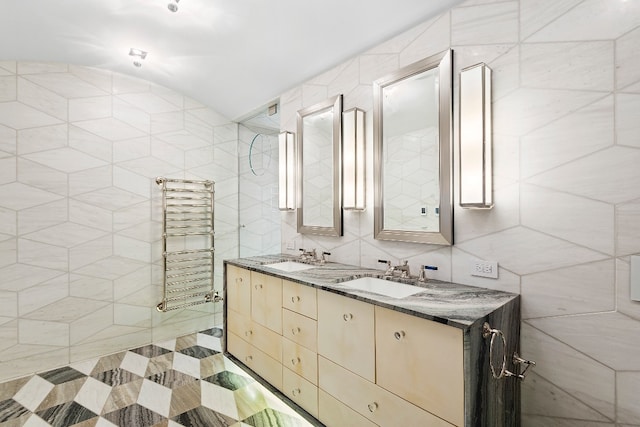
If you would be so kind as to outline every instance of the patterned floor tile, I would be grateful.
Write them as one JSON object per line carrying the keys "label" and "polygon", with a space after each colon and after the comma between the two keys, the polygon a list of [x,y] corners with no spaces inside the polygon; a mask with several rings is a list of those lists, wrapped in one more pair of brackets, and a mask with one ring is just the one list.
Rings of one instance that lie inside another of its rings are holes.
{"label": "patterned floor tile", "polygon": [[116,410],[121,409],[136,403],[143,383],[143,378],[113,388],[102,410],[102,415]]}
{"label": "patterned floor tile", "polygon": [[147,427],[152,426],[163,421],[164,417],[138,404],[134,404],[103,415],[104,418],[116,425],[122,427]]}
{"label": "patterned floor tile", "polygon": [[221,353],[210,357],[202,359],[200,359],[200,372],[201,378],[208,377],[218,373],[223,372],[228,370],[227,365],[225,361],[224,355]]}
{"label": "patterned floor tile", "polygon": [[81,378],[86,378],[86,375],[70,367],[64,367],[37,374],[41,377],[56,385],[57,385],[71,381]]}
{"label": "patterned floor tile", "polygon": [[197,334],[194,333],[177,338],[176,341],[175,351],[179,351],[183,349],[197,345]]}
{"label": "patterned floor tile", "polygon": [[26,414],[30,414],[30,411],[19,403],[12,399],[8,399],[6,400],[0,401],[0,424],[10,420],[21,418]]}
{"label": "patterned floor tile", "polygon": [[122,352],[103,357],[100,358],[91,372],[92,375],[95,374],[116,369],[120,367],[123,360],[126,352]]}
{"label": "patterned floor tile", "polygon": [[200,333],[213,336],[217,338],[221,338],[223,335],[223,330],[219,328],[212,328],[200,332]]}
{"label": "patterned floor tile", "polygon": [[213,375],[203,379],[203,380],[234,391],[254,382],[256,381],[236,374],[228,371],[224,371]]}
{"label": "patterned floor tile", "polygon": [[172,390],[146,379],[143,382],[138,398],[137,403],[142,406],[155,412],[165,417],[169,416],[172,392]]}
{"label": "patterned floor tile", "polygon": [[199,427],[203,426],[212,427],[228,427],[236,423],[238,421],[227,416],[205,407],[198,407],[172,418],[175,421],[186,427]]}
{"label": "patterned floor tile", "polygon": [[0,401],[8,399],[13,397],[31,378],[31,376],[27,376],[6,382],[0,384]]}
{"label": "patterned floor tile", "polygon": [[52,407],[45,410],[36,412],[38,416],[49,423],[53,427],[65,427],[75,425],[84,421],[95,418],[97,422],[97,414],[94,413],[76,402],[70,402]]}
{"label": "patterned floor tile", "polygon": [[172,389],[171,400],[169,411],[169,418],[175,417],[177,415],[201,406],[202,402],[202,390],[200,381],[196,381]]}
{"label": "patterned floor tile", "polygon": [[145,373],[145,377],[156,374],[164,372],[172,368],[173,366],[174,352],[169,352],[171,353],[164,354],[160,356],[154,357],[150,359]]}
{"label": "patterned floor tile", "polygon": [[190,347],[179,350],[178,352],[198,359],[202,359],[208,357],[219,354],[219,352],[208,348],[196,345]]}
{"label": "patterned floor tile", "polygon": [[100,381],[113,387],[131,382],[135,380],[142,379],[139,376],[124,369],[116,368],[108,371],[96,373],[90,376]]}
{"label": "patterned floor tile", "polygon": [[241,421],[244,423],[254,427],[302,427],[310,425],[306,421],[300,418],[293,417],[267,407],[266,409],[247,418]]}
{"label": "patterned floor tile", "polygon": [[263,389],[259,385],[259,383],[255,382],[233,392],[238,413],[238,419],[243,420],[269,407],[266,399],[263,393]]}
{"label": "patterned floor tile", "polygon": [[198,379],[184,373],[171,369],[164,372],[148,376],[147,379],[148,379],[154,382],[170,388],[178,387],[187,383],[197,381]]}
{"label": "patterned floor tile", "polygon": [[130,350],[131,351],[140,355],[150,358],[160,356],[165,354],[170,353],[170,350],[157,346],[153,344],[150,344],[145,346]]}
{"label": "patterned floor tile", "polygon": [[36,412],[42,411],[52,407],[73,401],[75,397],[85,383],[88,377],[84,375],[82,377],[74,380],[65,382],[55,386],[49,393],[36,409]]}

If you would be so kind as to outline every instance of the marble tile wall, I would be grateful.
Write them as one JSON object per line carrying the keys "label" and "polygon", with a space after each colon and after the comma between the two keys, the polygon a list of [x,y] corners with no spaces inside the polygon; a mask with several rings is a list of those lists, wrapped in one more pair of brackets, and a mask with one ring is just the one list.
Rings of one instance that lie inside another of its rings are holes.
{"label": "marble tile wall", "polygon": [[[358,107],[367,111],[368,172],[372,170],[372,81],[405,65],[448,48],[454,49],[454,101],[457,97],[458,70],[481,61],[494,70],[494,209],[485,211],[455,209],[455,246],[443,247],[373,240],[373,211],[345,212],[343,238],[329,238],[296,234],[295,213],[282,213],[282,250],[292,240],[299,247],[329,250],[334,260],[374,268],[378,259],[408,259],[414,272],[421,263],[440,267],[431,277],[521,293],[523,311],[521,349],[524,356],[539,362],[523,384],[523,425],[528,426],[640,426],[640,304],[629,299],[629,255],[640,252],[640,2],[620,0],[470,0],[375,47],[282,94],[281,128],[295,132],[295,111],[342,92],[346,109]],[[499,261],[498,280],[471,277],[468,264],[475,259]],[[368,207],[372,202],[373,176],[368,173]]]}
{"label": "marble tile wall", "polygon": [[96,69],[60,64],[2,61],[0,65],[0,381],[207,328],[215,324],[211,316],[221,314],[221,304],[210,304],[159,314],[154,308],[161,299],[162,267],[161,223],[162,219],[161,191],[154,181],[156,176],[179,178],[216,180],[216,289],[222,289],[222,259],[237,257],[237,125],[202,105],[175,92],[140,79]]}

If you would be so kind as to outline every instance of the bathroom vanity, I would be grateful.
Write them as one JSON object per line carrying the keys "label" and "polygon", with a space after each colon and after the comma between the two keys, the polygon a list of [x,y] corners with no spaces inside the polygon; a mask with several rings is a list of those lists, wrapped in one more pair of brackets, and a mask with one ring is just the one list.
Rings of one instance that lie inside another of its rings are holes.
{"label": "bathroom vanity", "polygon": [[[503,353],[509,370],[513,370],[510,358],[518,351],[519,335],[520,301],[516,294],[438,281],[418,282],[414,279],[394,279],[383,282],[377,279],[365,279],[365,288],[352,279],[382,277],[382,271],[334,263],[315,265],[297,263],[292,256],[274,255],[225,261],[225,337],[223,341],[225,353],[240,362],[326,426],[516,426],[520,425],[520,381],[514,377],[494,378],[504,370]],[[506,340],[496,339],[490,352],[493,334],[487,333],[486,324],[494,331],[500,330]],[[413,295],[400,295],[406,289]]]}

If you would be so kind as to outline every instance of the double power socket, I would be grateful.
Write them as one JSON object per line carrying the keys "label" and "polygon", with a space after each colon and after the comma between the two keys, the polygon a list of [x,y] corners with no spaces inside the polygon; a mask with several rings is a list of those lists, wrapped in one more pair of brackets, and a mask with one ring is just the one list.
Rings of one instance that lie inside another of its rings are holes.
{"label": "double power socket", "polygon": [[472,276],[476,276],[497,279],[498,277],[498,263],[491,261],[475,260],[471,262],[471,270],[470,272]]}

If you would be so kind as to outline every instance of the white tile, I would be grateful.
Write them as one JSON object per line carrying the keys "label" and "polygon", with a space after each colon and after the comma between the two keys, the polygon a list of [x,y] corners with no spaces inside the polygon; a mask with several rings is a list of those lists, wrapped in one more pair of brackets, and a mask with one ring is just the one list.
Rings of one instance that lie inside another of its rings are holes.
{"label": "white tile", "polygon": [[16,74],[17,67],[17,63],[14,61],[0,61],[0,69],[2,73],[2,75],[7,75]]}
{"label": "white tile", "polygon": [[[450,39],[451,30],[450,27],[451,17],[449,12],[443,14],[436,19],[419,35],[405,48],[400,52],[399,59],[399,66],[402,67],[450,48],[451,44]],[[387,74],[380,72],[377,77],[374,74],[373,79],[374,80]],[[361,83],[370,83],[366,80],[361,80]]]}
{"label": "white tile", "polygon": [[616,85],[617,89],[621,89],[640,81],[640,74],[639,70],[640,64],[639,60],[640,54],[640,27],[630,32],[617,40],[615,45],[616,73]]}
{"label": "white tile", "polygon": [[61,270],[66,270],[68,266],[68,253],[67,249],[62,247],[33,241],[26,239],[18,239],[18,262],[24,264],[37,266]]}
{"label": "white tile", "polygon": [[147,134],[150,133],[151,127],[151,121],[150,114],[141,109],[134,106],[118,97],[114,97],[112,100],[113,104],[113,117],[118,120],[135,128]]}
{"label": "white tile", "polygon": [[105,279],[113,280],[144,267],[144,263],[141,262],[113,256],[96,262],[78,269],[76,271],[77,273]]}
{"label": "white tile", "polygon": [[[568,11],[532,35],[527,41],[533,41],[537,42],[546,41],[604,40],[615,39],[635,28],[638,24],[637,17],[640,12],[640,3],[633,1],[585,0]],[[589,21],[589,25],[583,24]]]}
{"label": "white tile", "polygon": [[616,244],[616,255],[632,255],[640,252],[640,225],[637,220],[640,214],[640,200],[618,205],[616,209],[616,223],[617,227]]}
{"label": "white tile", "polygon": [[1,353],[1,357],[4,362],[0,362],[0,377],[6,372],[10,374],[3,379],[9,379],[32,374],[36,372],[42,371],[44,367],[56,368],[65,365],[69,363],[69,349],[65,347],[60,349],[48,346],[22,345],[17,345],[9,350]]}
{"label": "white tile", "polygon": [[19,154],[25,154],[52,149],[61,148],[67,146],[68,140],[68,129],[67,124],[60,124],[62,125],[47,126],[21,130],[17,132],[18,138],[17,149]]}
{"label": "white tile", "polygon": [[210,139],[200,137],[187,130],[176,130],[178,131],[167,132],[160,134],[154,135],[154,140],[159,140],[164,142],[173,147],[183,150],[188,150],[210,146],[211,144]]}
{"label": "white tile", "polygon": [[127,140],[113,142],[113,161],[117,163],[120,162],[150,156],[150,148],[151,144],[149,135],[144,137],[131,139]]}
{"label": "white tile", "polygon": [[[521,156],[527,160],[521,163],[522,177],[528,177],[553,168],[597,151],[614,144],[614,96],[606,96],[606,97],[561,118],[523,137],[521,141]],[[497,168],[500,163],[496,162]]]}
{"label": "white tile", "polygon": [[105,232],[100,230],[69,222],[58,225],[26,235],[25,238],[45,243],[52,244],[63,247],[70,248],[96,239],[105,236]]}
{"label": "white tile", "polygon": [[69,324],[36,320],[22,319],[18,321],[19,325],[19,339],[21,344],[44,345],[50,346],[65,347],[69,345]]}
{"label": "white tile", "polygon": [[148,222],[151,214],[151,202],[146,200],[145,202],[129,205],[117,210],[113,214],[113,227],[115,231],[118,231]]}
{"label": "white tile", "polygon": [[[359,63],[358,59],[348,60],[346,67],[343,68],[333,81],[327,86],[327,97],[350,92],[358,86],[359,70]],[[308,102],[304,95],[302,100],[305,107],[313,104]]]}
{"label": "white tile", "polygon": [[453,46],[459,45],[482,44],[516,43],[518,39],[518,2],[514,1],[500,3],[456,8],[451,11],[451,42]]}
{"label": "white tile", "polygon": [[150,89],[150,82],[142,79],[118,73],[114,73],[112,78],[113,82],[113,94],[120,94],[129,93],[148,92]]}
{"label": "white tile", "polygon": [[0,313],[5,317],[18,317],[18,295],[16,292],[12,292],[0,291]]}
{"label": "white tile", "polygon": [[54,388],[53,384],[36,375],[31,378],[16,394],[13,399],[29,410],[35,412],[37,408],[47,395]]}
{"label": "white tile", "polygon": [[176,347],[176,339],[174,338],[175,339],[170,339],[165,341],[155,342],[153,343],[156,345],[160,347],[165,348],[169,350],[174,351]]}
{"label": "white tile", "polygon": [[612,91],[614,86],[614,42],[597,42],[592,42],[522,44],[520,49],[521,71],[521,84],[526,87],[556,89],[595,90],[600,91]]}
{"label": "white tile", "polygon": [[14,130],[0,124],[0,153],[7,153],[3,155],[12,155],[16,153],[16,140],[17,132]]}
{"label": "white tile", "polygon": [[22,235],[42,229],[57,225],[66,222],[68,218],[68,204],[66,199],[62,199],[54,202],[45,204],[31,208],[22,210],[17,213],[18,221],[18,233]]}
{"label": "white tile", "polygon": [[604,259],[606,255],[582,247],[551,236],[521,227],[517,227],[489,235],[455,245],[461,249],[482,259],[498,261],[502,267],[517,274],[528,274],[596,261]]}
{"label": "white tile", "polygon": [[125,350],[149,343],[151,338],[151,334],[149,329],[136,328],[120,326],[115,326],[106,329],[81,343],[73,346],[69,350],[71,361],[77,361]]}
{"label": "white tile", "polygon": [[143,202],[145,198],[127,191],[112,187],[109,187],[82,194],[76,196],[77,199],[82,201],[105,209],[116,210],[138,203]]}
{"label": "white tile", "polygon": [[583,0],[520,0],[520,30],[522,39],[527,39],[531,34],[547,25],[565,13]]}
{"label": "white tile", "polygon": [[151,114],[151,134],[155,135],[167,132],[175,131],[183,129],[184,125],[184,115],[183,111],[173,111],[165,113]]}
{"label": "white tile", "polygon": [[143,327],[151,327],[151,307],[147,306],[137,306],[129,304],[124,304],[116,303],[114,306],[114,323],[121,325]]}
{"label": "white tile", "polygon": [[152,188],[157,191],[158,189],[154,182],[154,178],[141,175],[125,169],[115,166],[113,169],[113,184],[114,186],[146,198],[151,197],[151,192]]}
{"label": "white tile", "polygon": [[29,287],[56,277],[63,275],[63,271],[49,269],[19,264],[14,264],[0,269],[0,276],[4,278],[0,285],[0,290],[19,291]]}
{"label": "white tile", "polygon": [[19,102],[7,102],[5,103],[0,103],[0,124],[10,127],[17,130],[22,129],[63,123],[62,120]]}
{"label": "white tile", "polygon": [[92,302],[86,305],[94,308],[92,312],[88,313],[84,312],[82,318],[79,313],[76,319],[70,323],[70,344],[72,347],[84,341],[95,341],[94,337],[98,334],[113,326],[114,322],[113,308],[112,304],[107,304],[99,302]]}
{"label": "white tile", "polygon": [[0,267],[8,266],[17,262],[17,239],[8,237],[7,235],[0,234]]}
{"label": "white tile", "polygon": [[68,137],[69,141],[69,147],[73,148],[79,151],[101,160],[109,163],[112,161],[113,143],[103,138],[97,136],[78,127],[71,125],[69,128],[69,133]]}
{"label": "white tile", "polygon": [[573,397],[611,419],[615,418],[615,372],[611,369],[565,344],[538,330],[524,322],[521,331],[521,347],[523,357],[536,361],[535,373],[568,393]]}
{"label": "white tile", "polygon": [[637,423],[640,418],[640,409],[637,398],[640,391],[640,372],[620,372],[617,376],[618,413],[618,422],[633,424]]}
{"label": "white tile", "polygon": [[165,417],[169,417],[169,411],[171,404],[171,389],[165,387],[161,385],[146,379],[144,379],[137,401],[137,403]]}
{"label": "white tile", "polygon": [[60,148],[58,149],[23,155],[24,157],[31,160],[62,171],[68,173],[77,172],[83,170],[95,168],[106,165],[107,163],[94,157],[85,154],[79,151],[69,148]]}
{"label": "white tile", "polygon": [[173,369],[184,373],[196,378],[200,378],[201,373],[200,368],[200,360],[183,354],[178,352],[174,353],[173,365]]}
{"label": "white tile", "polygon": [[233,391],[213,384],[206,381],[201,381],[201,392],[202,406],[209,408],[235,419],[239,419],[238,411]]}
{"label": "white tile", "polygon": [[68,65],[63,63],[45,62],[41,62],[21,61],[17,63],[17,73],[23,75],[30,74],[53,73],[63,73],[68,71]]}
{"label": "white tile", "polygon": [[640,132],[640,124],[637,119],[637,112],[640,107],[640,95],[630,94],[616,94],[616,140],[617,144],[640,148],[640,139],[638,136]]}
{"label": "white tile", "polygon": [[68,117],[68,103],[67,99],[55,93],[33,83],[23,78],[18,78],[18,101],[56,118],[66,121]]}
{"label": "white tile", "polygon": [[91,359],[73,363],[72,362],[69,366],[74,369],[86,375],[90,375],[95,367],[99,361],[99,358]]}
{"label": "white tile", "polygon": [[112,85],[112,72],[108,70],[74,65],[69,63],[68,71],[72,74],[84,81],[102,90],[106,93],[111,93]]}
{"label": "white tile", "polygon": [[74,122],[73,124],[85,130],[110,141],[117,141],[145,136],[145,132],[114,118],[105,118],[101,119],[98,119]]}
{"label": "white tile", "polygon": [[17,100],[17,80],[15,76],[0,76],[0,102],[15,101]]}
{"label": "white tile", "polygon": [[140,268],[115,280],[114,283],[114,297],[116,301],[124,299],[124,301],[128,301],[127,297],[140,289],[140,284],[142,283],[146,284],[151,283],[151,275],[150,268]]}
{"label": "white tile", "polygon": [[213,126],[228,124],[230,120],[219,113],[215,111],[208,108],[193,108],[188,110],[188,115],[194,117],[207,124]]}
{"label": "white tile", "polygon": [[107,94],[104,91],[81,79],[70,73],[62,73],[48,72],[41,74],[30,74],[24,78],[66,98],[82,98],[99,96]]}
{"label": "white tile", "polygon": [[112,255],[113,249],[112,234],[108,234],[103,237],[97,239],[74,247],[69,250],[69,267],[72,272],[91,263],[105,259]]}
{"label": "white tile", "polygon": [[555,318],[532,319],[528,321],[531,325],[544,331],[610,368],[617,370],[633,370],[637,368],[637,362],[628,356],[640,353],[640,321],[618,313],[602,313],[589,315]]}
{"label": "white tile", "polygon": [[605,260],[551,271],[522,276],[522,315],[523,319],[542,317],[610,311],[615,308],[615,262],[611,260]]}
{"label": "white tile", "polygon": [[[640,180],[640,170],[637,166],[640,162],[640,150],[624,147],[612,147],[587,156],[527,180],[530,183],[610,203],[619,203],[640,198],[640,187],[634,184]],[[617,171],[613,175],[611,171]]]}
{"label": "white tile", "polygon": [[166,100],[154,93],[136,93],[132,94],[127,94],[119,95],[116,97],[150,114],[154,114],[172,112],[181,109],[181,107]]}
{"label": "white tile", "polygon": [[107,232],[112,232],[112,212],[98,207],[80,202],[76,200],[70,199],[69,202],[69,221],[76,224],[84,225]]}
{"label": "white tile", "polygon": [[7,158],[0,159],[0,184],[4,184],[13,182],[17,180],[16,167],[16,157],[9,157]]}
{"label": "white tile", "polygon": [[533,186],[523,185],[520,192],[520,198],[522,205],[520,219],[523,225],[556,237],[562,238],[585,247],[612,255],[614,254],[614,205],[571,195],[566,193],[547,190]]}
{"label": "white tile", "polygon": [[112,112],[111,96],[97,96],[93,97],[72,99],[69,100],[69,121],[78,121],[110,117]]}
{"label": "white tile", "polygon": [[66,174],[45,165],[38,163],[19,157],[17,167],[18,173],[17,178],[20,183],[53,193],[66,196],[68,191],[67,178]]}
{"label": "white tile", "polygon": [[89,377],[83,385],[73,400],[86,408],[97,414],[101,414],[104,406],[112,390],[112,387],[102,382],[91,377]]}
{"label": "white tile", "polygon": [[118,256],[143,262],[151,262],[151,245],[150,243],[120,235],[114,235],[114,241],[113,252],[115,256]]}
{"label": "white tile", "polygon": [[127,351],[120,366],[123,369],[138,375],[144,378],[150,359],[133,352]]}
{"label": "white tile", "polygon": [[76,274],[71,274],[69,280],[69,296],[106,301],[113,301],[113,282],[109,280],[88,277]]}
{"label": "white tile", "polygon": [[41,418],[35,414],[32,414],[28,419],[24,425],[23,427],[48,427],[51,425],[45,421]]}
{"label": "white tile", "polygon": [[112,185],[112,166],[105,166],[97,168],[69,174],[69,195],[72,196],[93,191],[104,189]]}
{"label": "white tile", "polygon": [[66,298],[53,302],[37,310],[27,314],[22,315],[21,317],[32,320],[49,321],[49,320],[64,323],[70,323],[110,305],[104,302],[73,297],[66,297]]}

